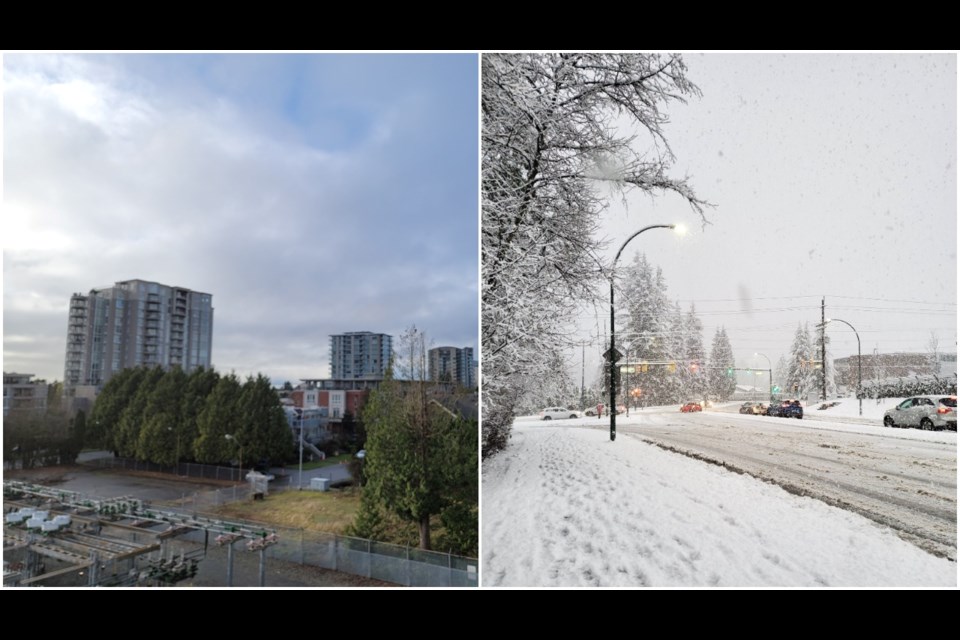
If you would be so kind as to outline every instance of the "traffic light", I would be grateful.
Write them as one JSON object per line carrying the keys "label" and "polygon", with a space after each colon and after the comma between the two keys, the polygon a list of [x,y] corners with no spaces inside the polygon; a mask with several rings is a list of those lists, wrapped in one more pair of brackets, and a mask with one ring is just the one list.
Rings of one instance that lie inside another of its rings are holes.
{"label": "traffic light", "polygon": [[729,377],[733,377],[734,373],[734,368],[732,367],[728,367],[726,371],[727,371],[727,376]]}
{"label": "traffic light", "polygon": [[691,363],[690,365],[690,369],[691,373],[697,373],[698,371],[699,365],[696,363]]}
{"label": "traffic light", "polygon": [[772,387],[773,394],[774,393],[779,393],[781,390],[782,389],[778,386],[776,385]]}
{"label": "traffic light", "polygon": [[676,371],[677,366],[675,362],[672,362],[667,365],[667,369],[669,373],[675,373]]}

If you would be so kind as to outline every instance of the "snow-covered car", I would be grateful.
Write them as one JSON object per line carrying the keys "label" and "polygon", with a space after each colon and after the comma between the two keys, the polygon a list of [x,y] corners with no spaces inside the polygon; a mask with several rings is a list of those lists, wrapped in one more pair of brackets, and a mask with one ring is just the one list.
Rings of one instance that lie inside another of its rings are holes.
{"label": "snow-covered car", "polygon": [[563,419],[574,419],[580,417],[579,412],[561,407],[549,407],[540,412],[540,416],[542,420]]}
{"label": "snow-covered car", "polygon": [[926,395],[907,398],[894,408],[886,411],[883,420],[884,427],[918,427],[925,430],[942,429],[957,430],[956,396],[941,395]]}
{"label": "snow-covered car", "polygon": [[680,408],[680,412],[702,412],[702,407],[699,403],[693,402],[689,402],[685,404]]}
{"label": "snow-covered car", "polygon": [[762,405],[760,403],[748,402],[744,402],[739,409],[739,414],[749,414],[751,415],[761,413],[760,409]]}

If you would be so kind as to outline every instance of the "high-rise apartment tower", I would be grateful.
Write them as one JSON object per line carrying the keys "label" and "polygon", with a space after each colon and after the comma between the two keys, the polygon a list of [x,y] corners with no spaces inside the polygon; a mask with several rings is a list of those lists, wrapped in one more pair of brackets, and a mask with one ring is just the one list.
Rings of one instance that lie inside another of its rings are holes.
{"label": "high-rise apartment tower", "polygon": [[213,311],[210,294],[142,280],[119,281],[112,287],[91,290],[88,294],[73,294],[70,302],[64,376],[64,385],[67,390],[81,386],[92,386],[98,389],[116,372],[129,367],[144,366],[169,368],[178,365],[187,373],[200,366],[207,368],[211,366]]}
{"label": "high-rise apartment tower", "polygon": [[330,356],[331,378],[340,380],[353,379],[383,379],[392,354],[392,339],[391,335],[363,331],[330,335]]}

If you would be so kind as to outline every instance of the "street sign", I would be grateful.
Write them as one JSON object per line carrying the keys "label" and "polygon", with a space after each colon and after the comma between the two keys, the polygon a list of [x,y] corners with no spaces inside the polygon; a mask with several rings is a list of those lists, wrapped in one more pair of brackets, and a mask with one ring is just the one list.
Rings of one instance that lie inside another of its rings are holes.
{"label": "street sign", "polygon": [[604,359],[609,362],[617,362],[623,358],[623,353],[622,353],[614,348],[606,350],[603,355]]}

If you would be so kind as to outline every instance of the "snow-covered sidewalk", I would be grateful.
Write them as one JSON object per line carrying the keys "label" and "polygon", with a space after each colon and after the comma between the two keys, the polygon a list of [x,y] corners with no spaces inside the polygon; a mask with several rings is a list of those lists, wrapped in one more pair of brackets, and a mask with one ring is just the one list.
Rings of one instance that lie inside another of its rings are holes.
{"label": "snow-covered sidewalk", "polygon": [[483,464],[482,586],[740,587],[753,586],[816,587],[957,586],[957,564],[929,555],[867,519],[808,498],[800,498],[761,481],[658,449],[623,433],[612,443],[607,430],[567,424],[517,421],[509,448]]}

